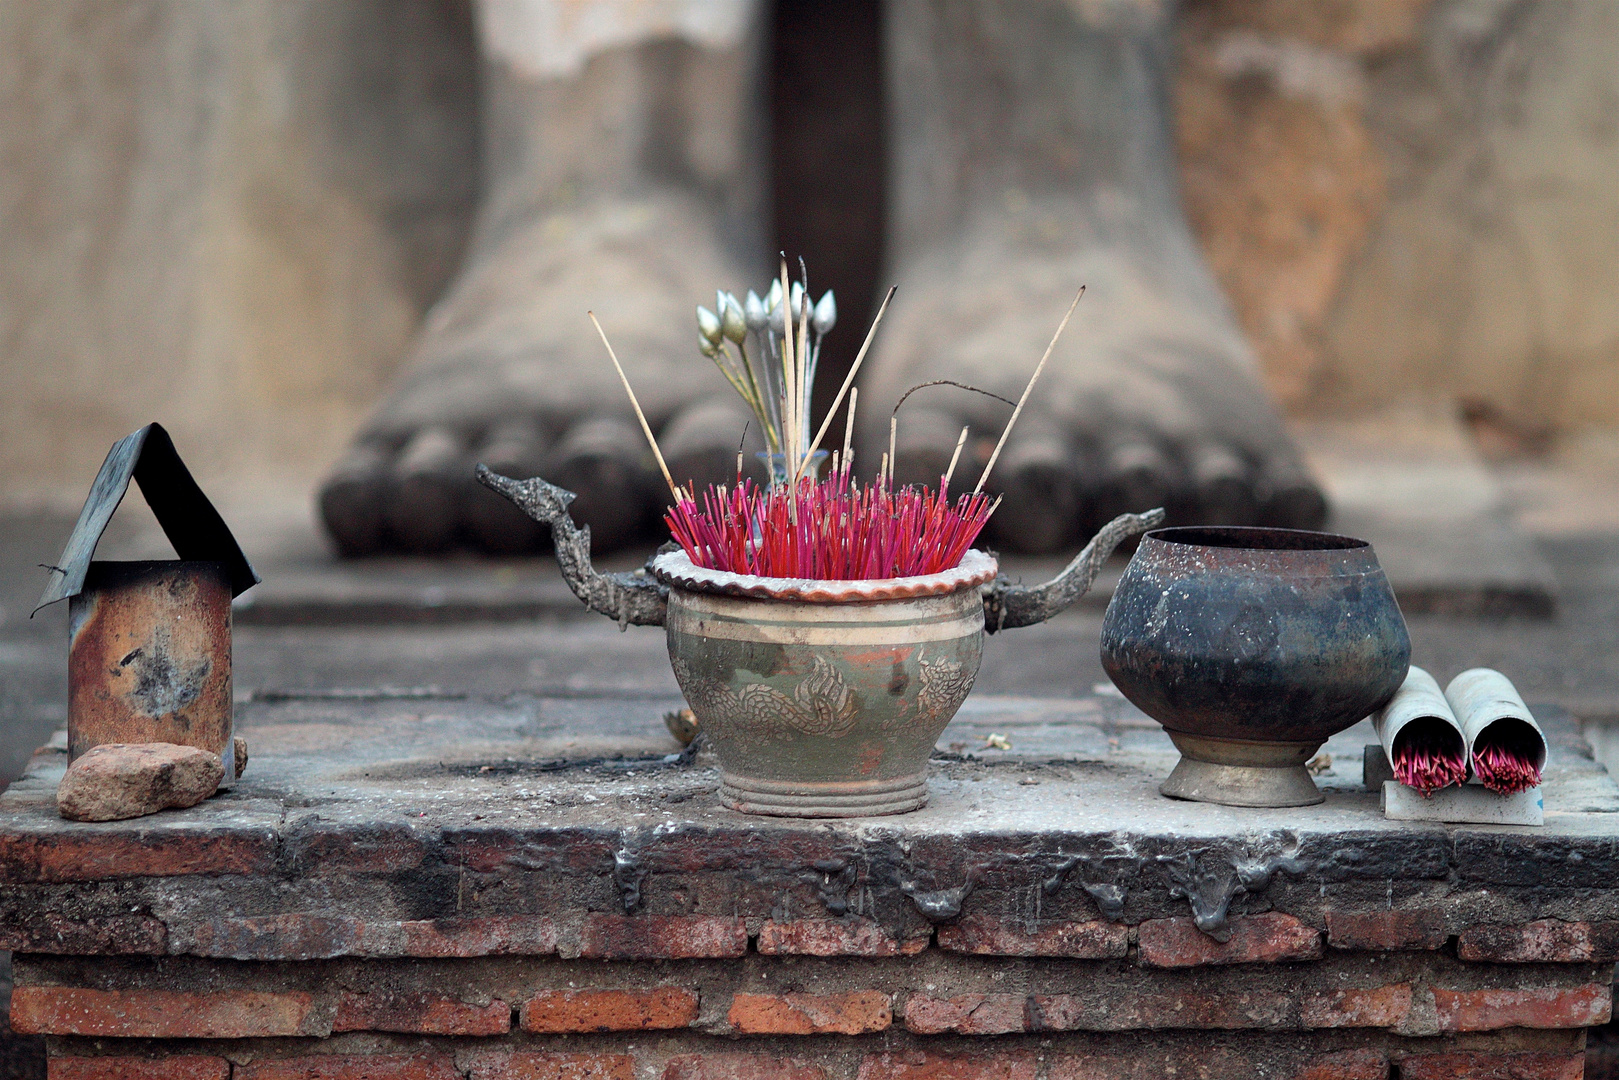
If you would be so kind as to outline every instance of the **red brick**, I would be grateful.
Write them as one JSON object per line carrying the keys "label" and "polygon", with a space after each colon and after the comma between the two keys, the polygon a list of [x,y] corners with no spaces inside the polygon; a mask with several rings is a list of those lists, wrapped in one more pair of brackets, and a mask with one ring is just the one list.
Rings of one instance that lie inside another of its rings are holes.
{"label": "red brick", "polygon": [[131,877],[266,873],[273,869],[277,842],[275,831],[267,827],[235,831],[219,828],[188,830],[122,825],[69,831],[58,828],[48,835],[31,835],[14,832],[0,837],[0,884],[88,881]]}
{"label": "red brick", "polygon": [[859,956],[888,957],[917,954],[926,949],[930,938],[925,934],[904,939],[895,938],[872,920],[850,919],[814,919],[764,922],[757,939],[758,953],[769,955]]}
{"label": "red brick", "polygon": [[401,922],[373,931],[369,926],[362,942],[363,955],[460,958],[493,955],[552,955],[558,949],[558,932],[554,921],[546,916],[515,916],[467,917]]}
{"label": "red brick", "polygon": [[420,866],[426,854],[427,844],[408,824],[391,825],[372,823],[356,826],[338,826],[325,821],[311,828],[297,822],[292,828],[284,858],[295,866],[298,876],[318,874],[390,874]]}
{"label": "red brick", "polygon": [[1573,922],[1558,920],[1541,920],[1518,926],[1484,925],[1470,927],[1462,932],[1458,941],[1458,955],[1462,960],[1516,963],[1609,963],[1619,960],[1619,922]]}
{"label": "red brick", "polygon": [[1033,1054],[1023,1051],[994,1053],[939,1054],[921,1051],[867,1054],[859,1066],[856,1080],[1036,1080],[1037,1061]]}
{"label": "red brick", "polygon": [[159,919],[143,915],[82,920],[73,920],[56,913],[44,913],[33,918],[11,919],[0,928],[0,950],[22,952],[79,955],[165,955],[168,950],[167,928]]}
{"label": "red brick", "polygon": [[1611,985],[1598,984],[1571,988],[1454,990],[1437,987],[1433,989],[1440,1031],[1449,1032],[1484,1031],[1513,1027],[1552,1029],[1583,1028],[1607,1023],[1611,1016]]}
{"label": "red brick", "polygon": [[471,1060],[466,1080],[634,1080],[634,1060],[630,1055],[605,1053],[598,1054],[491,1051],[475,1055]]}
{"label": "red brick", "polygon": [[1231,919],[1231,938],[1223,944],[1198,930],[1190,917],[1146,921],[1138,927],[1140,962],[1153,967],[1176,968],[1222,964],[1265,963],[1319,959],[1322,953],[1320,932],[1291,916],[1278,913],[1265,913]]}
{"label": "red brick", "polygon": [[463,1080],[451,1054],[427,1053],[426,1054],[314,1055],[275,1059],[262,1059],[236,1067],[233,1080]]}
{"label": "red brick", "polygon": [[1383,1050],[1357,1049],[1323,1054],[1313,1059],[1293,1075],[1291,1080],[1388,1080],[1390,1073],[1389,1058]]}
{"label": "red brick", "polygon": [[802,1059],[743,1053],[705,1053],[678,1056],[670,1059],[663,1070],[662,1080],[826,1080],[826,1071],[820,1064]]}
{"label": "red brick", "polygon": [[214,919],[195,924],[180,924],[172,929],[169,951],[181,954],[252,960],[298,960],[348,956],[385,957],[474,957],[492,955],[548,955],[556,953],[559,935],[554,921],[545,916],[513,916],[404,921],[363,921],[355,917],[321,912],[297,912],[272,915]]}
{"label": "red brick", "polygon": [[580,956],[589,959],[668,959],[735,958],[747,954],[748,940],[745,924],[739,919],[705,916],[619,916],[597,914],[589,916],[581,931]]}
{"label": "red brick", "polygon": [[949,1033],[968,1035],[1001,1034],[1026,1030],[1026,994],[970,994],[943,999],[913,994],[905,1002],[904,1017],[905,1027],[913,1033],[926,1035]]}
{"label": "red brick", "polygon": [[1373,988],[1348,988],[1310,995],[1301,1002],[1301,1024],[1307,1029],[1350,1027],[1394,1028],[1399,1026],[1410,1012],[1413,992],[1410,984],[1402,983]]}
{"label": "red brick", "polygon": [[817,1034],[822,1033],[859,1034],[884,1030],[892,1023],[891,1003],[887,994],[879,991],[867,990],[829,994],[760,994],[742,993],[734,995],[727,1019],[736,1032],[750,1034]]}
{"label": "red brick", "polygon": [[1448,939],[1446,920],[1441,910],[1424,908],[1357,912],[1330,911],[1326,914],[1328,942],[1333,948],[1378,951],[1435,950],[1442,948]]}
{"label": "red brick", "polygon": [[1397,1074],[1400,1080],[1579,1080],[1584,1074],[1584,1054],[1545,1052],[1504,1053],[1457,1052],[1408,1056],[1399,1060]]}
{"label": "red brick", "polygon": [[172,931],[174,951],[185,955],[246,960],[309,960],[351,955],[357,952],[364,926],[360,919],[351,916],[312,912],[293,912],[274,915],[213,919],[193,924],[177,924]]}
{"label": "red brick", "polygon": [[1187,989],[1163,989],[1122,995],[1108,990],[1084,995],[1038,995],[1028,998],[1028,1029],[1034,1031],[1066,1031],[1070,1030],[1123,1031],[1149,1029],[1205,1029],[1226,1030],[1293,1028],[1291,995],[1282,992],[1258,990],[1231,990],[1212,993]]}
{"label": "red brick", "polygon": [[76,988],[27,986],[13,990],[11,1024],[18,1033],[115,1037],[182,1038],[239,1038],[328,1034],[314,1021],[312,994],[300,992],[281,993],[225,990],[197,994],[149,990],[109,991]]}
{"label": "red brick", "polygon": [[662,987],[651,990],[566,990],[542,991],[521,1006],[520,1025],[524,1031],[537,1033],[552,1033],[672,1029],[687,1027],[697,1019],[699,1008],[698,994],[684,988]]}
{"label": "red brick", "polygon": [[1254,1080],[1259,1075],[1280,1076],[1279,1070],[1291,1064],[1301,1070],[1288,1075],[1288,1080],[1389,1080],[1389,1063],[1385,1054],[1369,1051],[1351,1051],[1310,1056],[1307,1064],[1300,1065],[1303,1057],[1294,1058],[1284,1050],[1264,1055],[1270,1069],[1263,1072],[1251,1049],[1218,1048],[1193,1041],[1189,1045],[1094,1051],[1079,1055],[1060,1054],[1049,1060],[1045,1080],[1163,1080],[1167,1077],[1194,1077],[1198,1080]]}
{"label": "red brick", "polygon": [[391,994],[361,994],[346,992],[341,995],[332,1032],[367,1031],[446,1035],[492,1035],[508,1033],[511,1028],[511,1005],[497,1000],[481,1006],[434,994],[397,995]]}
{"label": "red brick", "polygon": [[200,1055],[178,1055],[159,1058],[149,1058],[125,1056],[77,1057],[49,1057],[47,1064],[47,1080],[230,1080],[230,1063],[223,1058]]}
{"label": "red brick", "polygon": [[1124,958],[1128,950],[1128,927],[1121,924],[1099,921],[1048,923],[1030,929],[1022,922],[996,919],[988,916],[966,916],[954,924],[941,927],[937,933],[940,948],[963,953],[1012,956],[1046,956],[1088,959]]}

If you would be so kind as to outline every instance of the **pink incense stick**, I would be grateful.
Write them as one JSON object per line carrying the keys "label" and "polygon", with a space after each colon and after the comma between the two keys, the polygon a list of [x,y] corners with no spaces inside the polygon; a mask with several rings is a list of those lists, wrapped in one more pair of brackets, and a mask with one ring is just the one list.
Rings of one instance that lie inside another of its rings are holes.
{"label": "pink incense stick", "polygon": [[768,577],[826,580],[869,580],[934,574],[955,568],[980,533],[995,505],[982,491],[949,500],[944,477],[939,491],[910,485],[896,490],[881,481],[864,486],[852,481],[847,468],[840,468],[822,481],[802,476],[796,485],[779,485],[762,489],[743,479],[734,487],[712,486],[702,494],[700,508],[693,494],[684,493],[664,519],[694,565],[712,569]]}
{"label": "pink incense stick", "polygon": [[1474,769],[1483,785],[1493,791],[1503,794],[1510,794],[1536,786],[1541,782],[1541,770],[1530,760],[1508,748],[1497,744],[1475,746],[1473,759]]}

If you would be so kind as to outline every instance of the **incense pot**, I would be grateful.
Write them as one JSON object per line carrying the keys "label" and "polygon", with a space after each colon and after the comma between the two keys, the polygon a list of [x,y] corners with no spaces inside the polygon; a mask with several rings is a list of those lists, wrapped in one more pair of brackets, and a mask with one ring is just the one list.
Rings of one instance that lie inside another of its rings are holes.
{"label": "incense pot", "polygon": [[1159,790],[1171,797],[1239,806],[1286,807],[1324,801],[1305,766],[1325,740],[1385,706],[1399,689],[1410,665],[1410,641],[1400,608],[1370,545],[1358,539],[1317,532],[1241,527],[1162,528],[1143,537],[1104,615],[1101,643],[1102,666],[1125,697],[1162,724],[1183,756]]}
{"label": "incense pot", "polygon": [[999,575],[993,557],[972,549],[954,569],[924,576],[863,581],[824,581],[757,577],[696,567],[675,545],[667,545],[641,572],[602,574],[591,565],[588,528],[579,528],[566,510],[574,495],[539,478],[518,481],[479,466],[478,479],[551,528],[557,561],[572,591],[591,609],[626,625],[663,625],[676,678],[721,768],[720,800],[736,811],[781,816],[832,818],[904,813],[926,805],[926,764],[938,738],[970,691],[979,667],[984,634],[1042,622],[1067,608],[1087,592],[1105,560],[1122,541],[1162,523],[1163,511],[1122,515],[1106,525],[1057,577],[1042,586],[1015,586]]}

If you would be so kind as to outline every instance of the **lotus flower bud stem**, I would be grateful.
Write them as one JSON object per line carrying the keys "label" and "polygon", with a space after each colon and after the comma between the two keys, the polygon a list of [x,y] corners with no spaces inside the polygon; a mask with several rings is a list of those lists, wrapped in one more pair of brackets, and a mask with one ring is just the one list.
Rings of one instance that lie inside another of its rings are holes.
{"label": "lotus flower bud stem", "polygon": [[813,329],[817,335],[824,335],[835,326],[837,318],[836,304],[832,290],[828,290],[814,307],[812,322]]}
{"label": "lotus flower bud stem", "polygon": [[723,335],[730,340],[740,345],[745,339],[748,329],[746,318],[740,304],[733,295],[726,293],[723,297],[723,303],[719,313]]}
{"label": "lotus flower bud stem", "polygon": [[697,308],[697,321],[700,334],[711,346],[717,347],[723,337],[722,323],[717,314],[700,305]]}
{"label": "lotus flower bud stem", "polygon": [[762,331],[768,323],[768,316],[763,301],[751,288],[747,293],[744,303],[744,315],[748,330],[756,332]]}

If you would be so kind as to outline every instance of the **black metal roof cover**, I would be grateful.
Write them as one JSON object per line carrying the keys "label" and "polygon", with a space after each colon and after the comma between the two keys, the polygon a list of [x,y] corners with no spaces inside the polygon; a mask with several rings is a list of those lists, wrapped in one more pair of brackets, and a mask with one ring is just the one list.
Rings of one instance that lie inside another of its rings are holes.
{"label": "black metal roof cover", "polygon": [[57,565],[50,568],[50,580],[35,611],[81,592],[96,546],[133,478],[181,560],[215,561],[223,564],[234,597],[260,581],[228,528],[180,458],[168,433],[157,423],[148,424],[113,445],[98,474]]}

